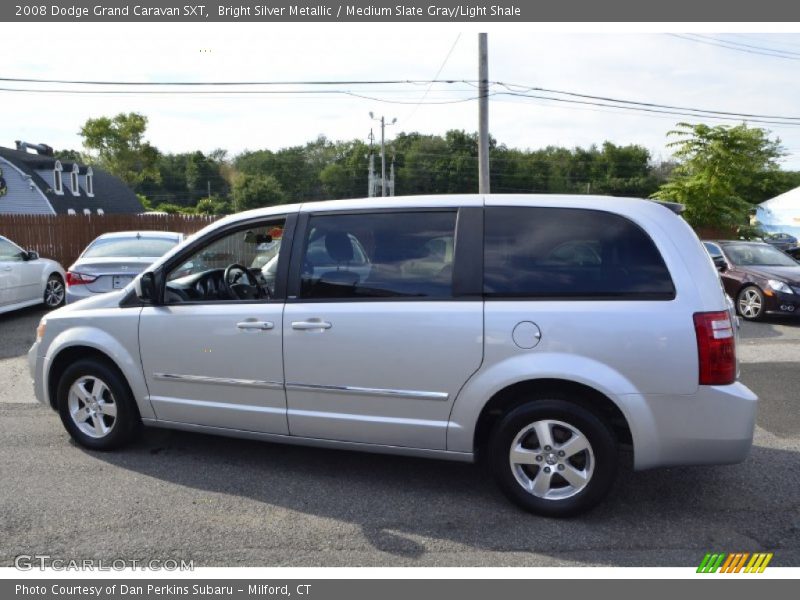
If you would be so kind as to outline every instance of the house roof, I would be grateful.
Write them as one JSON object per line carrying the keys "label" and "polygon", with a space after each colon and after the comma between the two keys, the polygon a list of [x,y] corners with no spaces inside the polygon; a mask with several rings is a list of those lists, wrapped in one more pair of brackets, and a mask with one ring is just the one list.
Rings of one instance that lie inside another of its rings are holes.
{"label": "house roof", "polygon": [[763,202],[758,206],[763,209],[775,212],[786,211],[800,212],[800,187],[797,187],[790,190]]}
{"label": "house roof", "polygon": [[[80,214],[86,208],[95,214],[99,208],[106,213],[139,213],[143,211],[141,203],[136,195],[122,180],[102,169],[92,166],[93,180],[93,197],[87,196],[84,185],[80,186],[80,195],[73,195],[69,186],[69,178],[75,164],[73,160],[62,160],[55,157],[31,153],[10,148],[0,147],[0,156],[12,163],[31,178],[32,182],[38,187],[47,198],[56,213],[65,215],[71,209]],[[52,188],[52,182],[46,180],[40,175],[39,171],[50,171],[54,169],[56,160],[60,160],[63,170],[63,194],[56,194]],[[89,166],[78,163],[79,174],[85,176]]]}

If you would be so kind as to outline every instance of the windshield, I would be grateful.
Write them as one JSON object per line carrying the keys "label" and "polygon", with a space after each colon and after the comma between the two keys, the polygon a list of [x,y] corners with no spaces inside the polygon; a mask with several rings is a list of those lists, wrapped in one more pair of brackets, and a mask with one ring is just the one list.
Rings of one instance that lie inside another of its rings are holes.
{"label": "windshield", "polygon": [[159,257],[175,246],[178,242],[177,238],[132,237],[122,237],[104,238],[96,240],[88,247],[83,256],[85,258],[120,257]]}
{"label": "windshield", "polygon": [[742,266],[796,266],[799,264],[790,257],[772,246],[756,244],[735,244],[725,246],[725,251],[729,258],[735,265]]}

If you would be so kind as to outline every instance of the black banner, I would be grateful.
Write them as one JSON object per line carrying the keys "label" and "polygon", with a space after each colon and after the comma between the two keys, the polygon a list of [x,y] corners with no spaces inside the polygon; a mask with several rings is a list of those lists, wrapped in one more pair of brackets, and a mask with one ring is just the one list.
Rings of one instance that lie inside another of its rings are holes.
{"label": "black banner", "polygon": [[338,600],[369,599],[392,600],[457,598],[461,600],[485,600],[489,598],[518,598],[549,595],[568,598],[594,598],[613,593],[626,598],[646,597],[650,600],[673,600],[677,597],[692,597],[701,592],[730,600],[737,600],[759,596],[790,597],[790,591],[796,590],[796,583],[788,580],[697,575],[699,580],[571,580],[567,579],[465,580],[354,580],[350,579],[328,580],[206,580],[86,579],[0,581],[0,598],[20,600],[68,600],[109,599],[163,600],[208,598],[238,600],[257,598],[261,600],[282,600],[289,597],[298,600]]}
{"label": "black banner", "polygon": [[756,3],[737,0],[723,2],[708,0],[673,0],[669,2],[644,2],[640,0],[567,0],[556,2],[549,0],[501,0],[460,2],[456,0],[358,0],[340,1],[322,0],[300,3],[289,0],[245,0],[215,1],[195,0],[198,4],[186,4],[187,0],[171,2],[167,0],[52,0],[46,1],[14,0],[0,3],[0,21],[53,22],[85,21],[198,22],[246,21],[255,22],[642,22],[780,22],[800,20],[800,4],[783,0],[762,0]]}

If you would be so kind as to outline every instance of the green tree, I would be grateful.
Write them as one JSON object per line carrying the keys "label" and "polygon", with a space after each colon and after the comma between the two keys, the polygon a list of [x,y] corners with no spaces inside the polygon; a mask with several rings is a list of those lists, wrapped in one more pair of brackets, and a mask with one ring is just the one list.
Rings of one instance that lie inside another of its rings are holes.
{"label": "green tree", "polygon": [[84,158],[82,156],[80,152],[72,149],[64,149],[55,151],[54,156],[60,160],[65,161],[84,162]]}
{"label": "green tree", "polygon": [[182,206],[170,203],[161,203],[156,206],[154,210],[157,212],[162,212],[168,214],[179,214],[183,208]]}
{"label": "green tree", "polygon": [[671,179],[652,196],[659,199],[680,202],[686,206],[685,217],[693,226],[733,227],[747,223],[748,215],[754,204],[762,200],[765,189],[779,170],[777,161],[784,153],[779,139],[771,140],[767,131],[744,124],[732,126],[680,123],[668,135],[678,139],[670,144],[679,163],[672,172]]}
{"label": "green tree", "polygon": [[286,203],[287,199],[286,195],[277,179],[271,175],[258,174],[252,175],[245,173],[240,173],[233,180],[232,193],[235,210],[239,211]]}
{"label": "green tree", "polygon": [[158,182],[160,178],[157,163],[159,154],[157,149],[144,140],[148,120],[143,114],[133,113],[121,113],[112,118],[102,117],[95,119],[88,119],[80,131],[86,149],[95,162],[130,185],[134,186],[147,180]]}
{"label": "green tree", "polygon": [[220,197],[218,196],[214,196],[200,199],[195,207],[195,213],[203,215],[216,215],[229,214],[231,210],[230,204]]}

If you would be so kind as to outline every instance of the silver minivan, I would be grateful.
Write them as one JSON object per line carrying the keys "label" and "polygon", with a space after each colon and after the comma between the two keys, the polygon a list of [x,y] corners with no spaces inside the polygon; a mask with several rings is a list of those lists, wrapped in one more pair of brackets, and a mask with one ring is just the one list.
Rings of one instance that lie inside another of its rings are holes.
{"label": "silver minivan", "polygon": [[693,231],[671,208],[648,200],[583,196],[464,195],[336,201],[270,207],[223,218],[175,248],[124,289],[63,308],[42,318],[29,358],[37,399],[57,410],[67,431],[82,446],[103,451],[126,444],[145,425],[288,443],[466,461],[485,460],[506,496],[527,510],[552,517],[585,511],[606,496],[615,477],[621,448],[632,448],[635,469],[680,465],[735,463],[744,460],[752,443],[757,397],[737,380],[736,333],[714,265]]}

